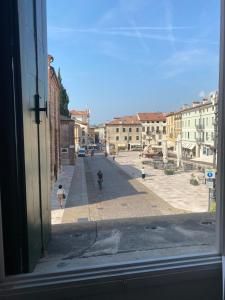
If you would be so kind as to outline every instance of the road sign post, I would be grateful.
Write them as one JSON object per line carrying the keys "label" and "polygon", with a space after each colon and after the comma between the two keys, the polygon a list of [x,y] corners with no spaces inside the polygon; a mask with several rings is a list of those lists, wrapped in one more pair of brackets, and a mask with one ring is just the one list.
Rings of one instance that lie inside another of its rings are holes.
{"label": "road sign post", "polygon": [[210,213],[212,199],[215,199],[214,195],[215,193],[215,186],[216,174],[216,170],[214,169],[207,169],[206,168],[205,173],[206,184],[209,190],[208,197],[208,210]]}

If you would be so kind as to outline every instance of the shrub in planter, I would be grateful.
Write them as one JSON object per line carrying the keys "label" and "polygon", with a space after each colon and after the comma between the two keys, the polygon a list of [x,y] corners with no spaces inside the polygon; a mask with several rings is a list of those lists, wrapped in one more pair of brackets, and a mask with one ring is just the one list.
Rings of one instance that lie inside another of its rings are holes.
{"label": "shrub in planter", "polygon": [[164,174],[169,175],[174,175],[174,170],[170,169],[164,169]]}
{"label": "shrub in planter", "polygon": [[195,186],[199,185],[199,184],[198,180],[193,178],[194,179],[190,179],[190,184],[194,185]]}
{"label": "shrub in planter", "polygon": [[211,205],[210,206],[210,211],[211,213],[215,213],[216,211],[216,201],[212,201]]}
{"label": "shrub in planter", "polygon": [[199,182],[195,175],[195,174],[192,173],[191,175],[190,184],[194,185],[195,186],[199,185]]}

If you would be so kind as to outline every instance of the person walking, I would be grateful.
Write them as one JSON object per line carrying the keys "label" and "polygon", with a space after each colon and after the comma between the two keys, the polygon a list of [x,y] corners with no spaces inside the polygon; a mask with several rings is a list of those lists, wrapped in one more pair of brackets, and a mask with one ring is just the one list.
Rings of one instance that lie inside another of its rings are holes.
{"label": "person walking", "polygon": [[63,185],[59,185],[58,188],[57,193],[57,197],[60,207],[63,208],[63,202],[66,197],[65,192],[65,191],[62,186]]}
{"label": "person walking", "polygon": [[97,174],[98,179],[97,180],[99,187],[100,190],[102,190],[103,175],[102,171],[100,169]]}
{"label": "person walking", "polygon": [[144,167],[142,167],[141,172],[142,176],[142,180],[145,180],[145,176],[146,176]]}

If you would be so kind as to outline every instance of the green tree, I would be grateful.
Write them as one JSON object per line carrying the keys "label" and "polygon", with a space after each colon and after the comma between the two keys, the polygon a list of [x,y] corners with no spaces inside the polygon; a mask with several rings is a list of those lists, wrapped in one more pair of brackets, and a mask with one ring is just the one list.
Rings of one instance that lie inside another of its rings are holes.
{"label": "green tree", "polygon": [[69,116],[69,108],[68,110],[69,98],[67,92],[62,83],[62,79],[60,71],[60,69],[59,67],[58,74],[58,79],[60,83],[61,88],[60,91],[60,114],[66,116],[70,117]]}

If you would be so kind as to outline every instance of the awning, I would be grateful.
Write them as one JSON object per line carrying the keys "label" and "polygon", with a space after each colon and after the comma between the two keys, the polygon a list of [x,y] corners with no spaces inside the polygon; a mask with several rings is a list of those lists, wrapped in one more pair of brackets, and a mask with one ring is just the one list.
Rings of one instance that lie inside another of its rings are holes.
{"label": "awning", "polygon": [[196,145],[187,143],[182,143],[182,148],[189,149],[191,150],[194,149]]}

